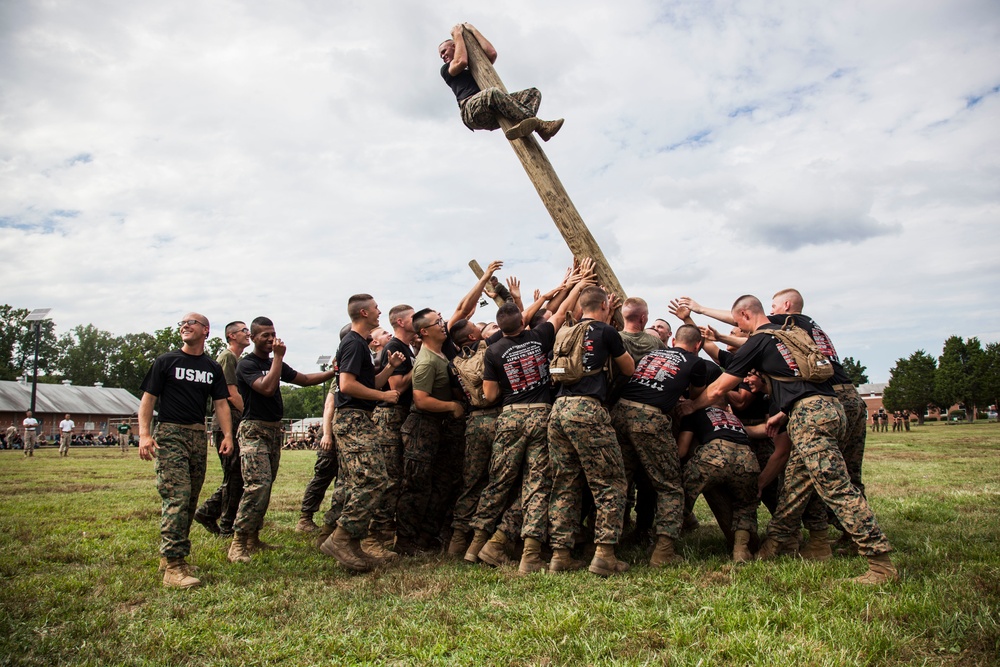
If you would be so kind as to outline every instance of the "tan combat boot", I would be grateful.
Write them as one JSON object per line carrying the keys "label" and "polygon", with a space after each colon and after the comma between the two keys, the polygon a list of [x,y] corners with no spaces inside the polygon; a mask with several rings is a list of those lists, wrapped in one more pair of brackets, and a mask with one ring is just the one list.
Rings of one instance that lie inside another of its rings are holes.
{"label": "tan combat boot", "polygon": [[259,531],[253,531],[248,533],[247,542],[247,549],[250,554],[256,553],[258,551],[272,551],[281,549],[278,546],[269,544],[260,540],[259,535]]}
{"label": "tan combat boot", "polygon": [[564,119],[558,119],[553,121],[541,121],[536,131],[541,139],[547,142],[554,136],[555,136],[564,124]]}
{"label": "tan combat boot", "polygon": [[734,532],[734,542],[732,558],[735,563],[742,563],[750,561],[754,558],[749,549],[750,532],[746,530],[738,530]]}
{"label": "tan combat boot", "polygon": [[898,572],[892,563],[888,553],[884,553],[876,556],[867,556],[869,570],[860,576],[852,580],[855,583],[866,585],[876,585],[898,581],[899,577]]}
{"label": "tan combat boot", "polygon": [[524,545],[518,571],[521,574],[527,574],[540,571],[545,570],[547,566],[545,562],[541,559],[541,542],[534,538],[528,538],[524,539]]}
{"label": "tan combat boot", "polygon": [[333,533],[324,541],[320,548],[323,553],[334,558],[345,568],[354,572],[369,572],[373,567],[368,560],[357,555],[354,550],[351,537],[342,527],[337,526]]}
{"label": "tan combat boot", "polygon": [[[192,574],[199,571],[199,567],[195,565],[188,563],[183,559],[181,559],[183,565],[185,570],[188,574]],[[167,557],[161,557],[159,564],[158,571],[161,573],[165,571],[167,566]]]}
{"label": "tan combat boot", "polygon": [[247,547],[247,543],[249,535],[245,533],[234,532],[233,540],[228,551],[227,558],[229,562],[236,563],[247,563],[251,561],[251,555]]}
{"label": "tan combat boot", "polygon": [[382,542],[378,535],[370,532],[368,536],[359,542],[362,551],[366,558],[376,560],[373,564],[378,565],[383,564],[395,559],[399,558],[399,554],[384,547]]}
{"label": "tan combat boot", "polygon": [[478,558],[482,561],[494,567],[500,567],[511,562],[506,553],[507,536],[502,531],[498,530],[483,547],[478,554]]}
{"label": "tan combat boot", "polygon": [[754,557],[758,560],[769,560],[777,558],[782,555],[785,555],[785,551],[789,548],[788,545],[793,541],[782,543],[771,537],[767,537]]}
{"label": "tan combat boot", "polygon": [[489,534],[484,530],[476,529],[472,540],[464,556],[464,560],[471,563],[475,563],[479,562],[479,553],[490,538]]}
{"label": "tan combat boot", "polygon": [[547,572],[552,573],[575,571],[587,568],[587,562],[575,559],[571,556],[570,549],[566,548],[557,548],[553,550],[553,555],[549,563]]}
{"label": "tan combat boot", "polygon": [[469,539],[466,531],[456,529],[453,532],[446,552],[448,556],[460,557],[465,554],[469,546]]}
{"label": "tan combat boot", "polygon": [[166,566],[163,577],[163,586],[185,589],[200,585],[200,580],[190,575],[187,570],[187,565],[183,558],[172,558],[167,560]]}
{"label": "tan combat boot", "polygon": [[314,521],[311,514],[302,514],[295,527],[295,532],[307,533],[311,533],[319,531],[319,526]]}
{"label": "tan combat boot", "polygon": [[674,542],[670,537],[663,535],[659,535],[649,562],[650,566],[655,567],[660,567],[671,564],[675,564],[683,562],[683,558],[675,553]]}
{"label": "tan combat boot", "polygon": [[833,555],[830,541],[828,535],[828,529],[811,531],[810,529],[808,542],[799,550],[799,556],[806,560],[825,561],[830,559]]}
{"label": "tan combat boot", "polygon": [[614,552],[614,545],[610,544],[597,544],[595,554],[588,568],[590,572],[599,576],[605,577],[624,572],[629,569],[629,565],[623,561],[617,559]]}
{"label": "tan combat boot", "polygon": [[534,117],[530,117],[521,121],[505,131],[505,136],[508,140],[512,140],[526,137],[539,128],[539,120]]}
{"label": "tan combat boot", "polygon": [[326,540],[335,530],[335,526],[324,523],[319,529],[315,536],[315,540],[316,548],[319,549]]}

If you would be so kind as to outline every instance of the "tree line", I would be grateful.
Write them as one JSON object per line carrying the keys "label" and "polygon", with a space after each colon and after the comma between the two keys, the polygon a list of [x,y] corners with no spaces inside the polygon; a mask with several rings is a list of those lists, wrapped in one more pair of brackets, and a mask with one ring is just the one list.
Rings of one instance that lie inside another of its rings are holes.
{"label": "tree line", "polygon": [[[91,386],[98,382],[110,387],[123,387],[138,397],[141,382],[154,359],[159,355],[180,347],[181,343],[178,327],[168,327],[152,332],[131,333],[118,336],[90,324],[77,326],[57,338],[52,320],[41,321],[38,338],[38,382],[56,384],[68,379],[76,386]],[[14,380],[20,376],[32,378],[36,334],[33,324],[24,320],[30,311],[5,304],[0,307],[0,380]],[[214,337],[207,342],[206,351],[214,358],[226,344],[221,337]]]}
{"label": "tree line", "polygon": [[888,411],[909,410],[917,415],[919,422],[923,422],[924,414],[930,406],[946,411],[957,404],[966,411],[966,418],[972,421],[976,410],[983,411],[996,404],[1000,395],[1000,343],[991,343],[983,347],[978,337],[963,339],[958,336],[951,336],[944,343],[942,354],[936,359],[922,349],[914,352],[907,358],[899,358],[890,373],[890,379],[883,395],[883,403]]}

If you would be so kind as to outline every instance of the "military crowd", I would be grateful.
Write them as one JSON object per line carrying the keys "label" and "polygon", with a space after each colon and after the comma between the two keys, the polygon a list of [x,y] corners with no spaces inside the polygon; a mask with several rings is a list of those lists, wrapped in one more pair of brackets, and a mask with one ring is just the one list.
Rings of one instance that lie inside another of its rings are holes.
{"label": "military crowd", "polygon": [[[629,566],[615,554],[623,535],[649,547],[648,565],[661,568],[682,560],[675,548],[684,531],[697,524],[692,511],[698,496],[704,496],[738,563],[787,555],[823,561],[838,551],[867,557],[869,568],[856,582],[873,585],[897,579],[888,544],[866,500],[861,475],[867,419],[864,403],[845,374],[829,336],[803,312],[802,294],[791,288],[774,294],[768,315],[757,297],[741,295],[728,310],[706,308],[686,296],[672,300],[669,310],[683,322],[675,332],[664,319],[650,323],[647,303],[640,298],[618,299],[598,286],[590,259],[568,269],[559,285],[523,304],[518,279],[510,277],[494,323],[471,321],[485,289],[497,294],[494,261],[447,319],[437,309],[393,306],[382,329],[379,303],[369,294],[352,295],[332,370],[304,375],[283,362],[286,346],[267,317],[225,326],[226,348],[215,361],[203,354],[210,324],[202,314],[189,313],[179,323],[183,347],[157,359],[144,381],[139,426],[141,457],[156,460],[157,483],[163,502],[160,551],[164,585],[185,588],[199,584],[189,557],[191,521],[230,538],[228,560],[244,564],[269,545],[259,538],[281,457],[281,381],[306,386],[330,381],[314,475],[305,490],[296,531],[314,535],[317,548],[350,572],[365,572],[419,553],[438,552],[489,566],[515,565],[520,573],[587,570],[602,577],[624,572]],[[199,507],[198,498],[205,476],[205,406],[214,404],[215,441],[223,471],[223,484]],[[758,537],[757,510],[762,501],[772,515],[762,539]],[[691,316],[700,313],[732,326],[725,334]],[[843,533],[835,544],[828,531],[831,525]]]}

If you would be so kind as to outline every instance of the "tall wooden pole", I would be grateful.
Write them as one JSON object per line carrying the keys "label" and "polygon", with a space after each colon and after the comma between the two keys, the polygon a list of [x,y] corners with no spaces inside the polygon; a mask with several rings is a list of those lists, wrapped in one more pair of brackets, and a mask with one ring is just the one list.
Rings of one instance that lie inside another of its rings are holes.
{"label": "tall wooden pole", "polygon": [[[587,227],[573,204],[550,163],[533,135],[512,141],[511,145],[553,220],[575,258],[591,257],[595,263],[599,283],[624,300],[627,296],[600,247]],[[476,38],[467,28],[462,28],[471,72],[481,91],[493,87],[508,92]],[[498,120],[503,130],[509,129],[513,123],[498,115]]]}

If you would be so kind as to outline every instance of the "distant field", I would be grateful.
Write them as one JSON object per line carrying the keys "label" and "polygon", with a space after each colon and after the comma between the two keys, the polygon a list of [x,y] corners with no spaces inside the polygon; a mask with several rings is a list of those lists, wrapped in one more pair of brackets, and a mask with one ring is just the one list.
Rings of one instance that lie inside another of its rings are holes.
{"label": "distant field", "polygon": [[[192,562],[200,566],[204,586],[187,591],[164,590],[157,575],[159,506],[152,464],[110,448],[74,448],[67,460],[48,447],[27,460],[20,452],[0,451],[0,664],[57,665],[402,664],[513,665],[545,664],[862,665],[998,665],[1000,653],[1000,425],[934,423],[903,433],[869,433],[865,475],[869,497],[883,528],[894,545],[902,582],[873,590],[839,582],[866,570],[862,558],[838,558],[819,564],[790,559],[732,567],[723,540],[701,500],[697,511],[703,527],[679,543],[686,564],[666,570],[648,569],[638,548],[622,552],[634,568],[623,576],[602,580],[586,572],[518,577],[513,570],[468,566],[440,557],[413,558],[385,572],[350,576],[292,530],[315,456],[313,452],[284,452],[264,538],[285,548],[257,556],[250,565],[233,566],[224,559],[227,543],[194,526]],[[218,464],[212,452],[204,495],[220,483]],[[768,517],[761,509],[761,530]]]}

